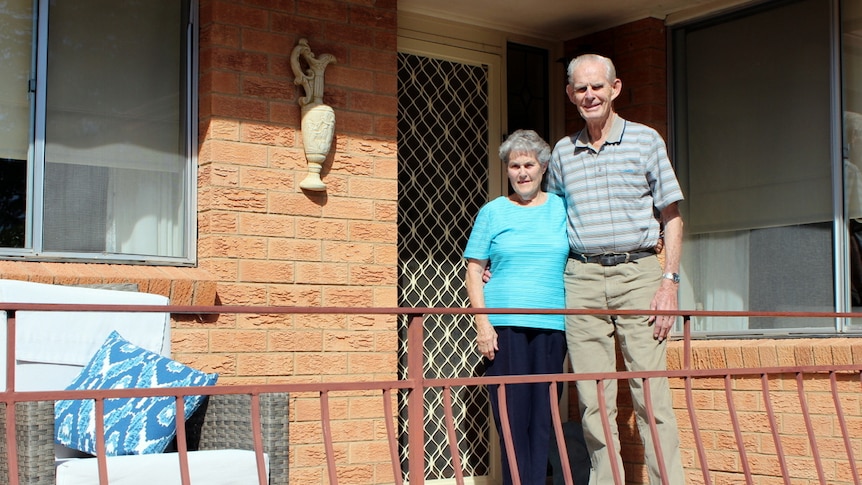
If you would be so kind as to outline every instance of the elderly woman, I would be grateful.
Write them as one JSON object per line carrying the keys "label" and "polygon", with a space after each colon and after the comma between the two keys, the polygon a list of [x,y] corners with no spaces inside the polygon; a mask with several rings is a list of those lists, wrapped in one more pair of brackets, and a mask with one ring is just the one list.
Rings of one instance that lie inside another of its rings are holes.
{"label": "elderly woman", "polygon": [[[500,146],[500,157],[505,164],[513,193],[490,201],[479,211],[463,256],[467,259],[466,284],[471,307],[478,308],[565,308],[563,273],[569,252],[566,231],[566,214],[562,199],[541,189],[542,180],[550,158],[550,146],[532,130],[517,130]],[[562,373],[566,349],[564,315],[532,314],[476,314],[477,349],[485,358],[487,376]],[[520,482],[525,485],[545,485],[549,448],[552,425],[548,383],[507,385],[506,400]],[[488,387],[497,430],[501,432],[496,385]],[[502,459],[503,485],[513,484],[507,455],[504,450]],[[483,274],[489,262],[494,277],[484,283]]]}

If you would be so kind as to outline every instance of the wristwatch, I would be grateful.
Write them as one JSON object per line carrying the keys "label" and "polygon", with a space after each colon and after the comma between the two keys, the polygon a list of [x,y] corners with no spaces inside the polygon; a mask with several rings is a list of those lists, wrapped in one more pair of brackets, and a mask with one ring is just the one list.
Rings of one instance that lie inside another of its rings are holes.
{"label": "wristwatch", "polygon": [[681,283],[680,282],[680,275],[677,273],[664,273],[662,276],[663,278],[668,279],[672,281],[677,284]]}

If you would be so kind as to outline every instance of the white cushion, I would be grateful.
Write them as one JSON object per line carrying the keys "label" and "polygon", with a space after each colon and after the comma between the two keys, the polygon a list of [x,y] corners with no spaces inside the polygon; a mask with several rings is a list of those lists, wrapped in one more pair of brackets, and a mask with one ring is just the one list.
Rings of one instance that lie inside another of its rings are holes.
{"label": "white cushion", "polygon": [[[70,384],[113,330],[118,330],[130,341],[141,347],[170,357],[170,314],[158,312],[123,313],[117,312],[58,312],[18,311],[16,315],[16,350],[15,391],[63,390]],[[136,305],[168,305],[170,299],[160,295],[144,293],[36,283],[24,281],[0,279],[0,302],[31,303],[60,303]],[[6,388],[6,311],[0,311],[0,391]],[[56,457],[80,456],[82,453],[55,444]]]}
{"label": "white cushion", "polygon": [[[18,311],[16,315],[16,391],[62,390],[67,387],[113,330],[117,330],[129,341],[141,347],[166,356],[170,356],[170,313],[148,312],[131,313],[109,312],[50,312]],[[0,280],[0,302],[35,303],[62,303],[136,305],[168,305],[168,297],[146,293],[53,285],[11,280]],[[5,388],[6,313],[0,311],[0,388]]]}
{"label": "white cushion", "polygon": [[[254,452],[246,450],[208,450],[189,452],[188,456],[191,484],[222,485],[252,485],[258,483],[257,467]],[[116,456],[107,458],[109,485],[181,485],[178,454],[174,453]],[[98,461],[94,458],[64,460],[56,469],[56,485],[92,485],[98,483]],[[264,453],[264,458],[268,479],[268,456]]]}

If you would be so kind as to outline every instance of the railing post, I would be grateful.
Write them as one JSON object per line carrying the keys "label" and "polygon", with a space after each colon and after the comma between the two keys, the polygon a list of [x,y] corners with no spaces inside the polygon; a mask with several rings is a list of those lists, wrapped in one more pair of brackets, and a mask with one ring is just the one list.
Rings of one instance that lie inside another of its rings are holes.
{"label": "railing post", "polygon": [[409,484],[414,485],[424,485],[425,456],[424,443],[424,319],[422,314],[409,314],[408,318],[407,347],[407,379],[411,384],[407,399],[408,409],[408,442]]}
{"label": "railing post", "polygon": [[6,310],[6,364],[5,374],[6,380],[6,392],[12,392],[15,388],[15,369],[16,359],[15,355],[16,345],[16,310]]}
{"label": "railing post", "polygon": [[[16,437],[16,419],[15,412],[16,402],[12,401],[7,401],[5,410],[6,418],[6,433],[4,438],[6,441],[6,457],[8,469],[8,481],[9,485],[19,485],[18,469],[19,465],[18,454],[18,447]],[[16,310],[6,310],[6,367],[5,371],[6,381],[6,392],[13,392],[15,388],[15,366],[16,360],[15,356],[16,338]]]}

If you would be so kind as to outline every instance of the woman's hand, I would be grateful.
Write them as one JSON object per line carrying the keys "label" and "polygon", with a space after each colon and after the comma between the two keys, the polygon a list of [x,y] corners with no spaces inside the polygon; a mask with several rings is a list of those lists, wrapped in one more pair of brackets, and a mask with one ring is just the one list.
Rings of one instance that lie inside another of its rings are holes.
{"label": "woman's hand", "polygon": [[486,358],[493,361],[498,350],[497,334],[493,327],[488,320],[487,315],[475,315],[476,319],[477,345],[477,350]]}

